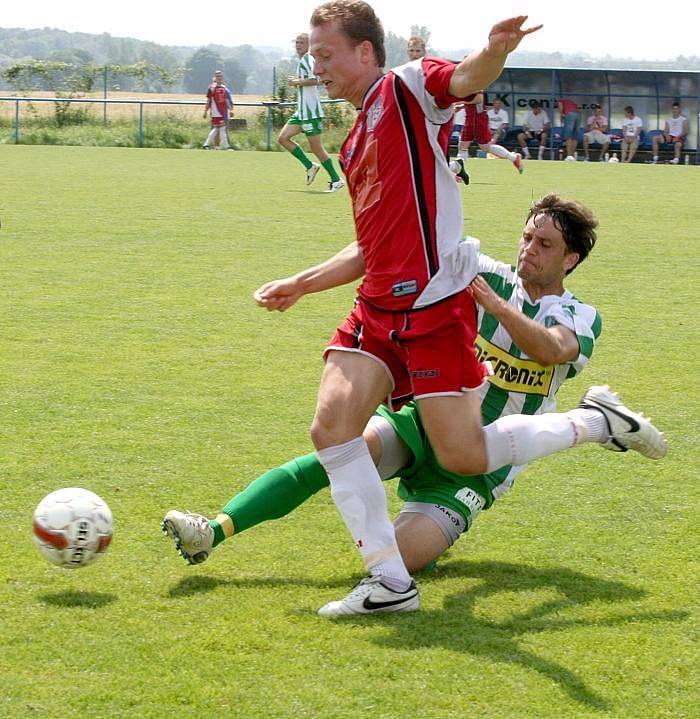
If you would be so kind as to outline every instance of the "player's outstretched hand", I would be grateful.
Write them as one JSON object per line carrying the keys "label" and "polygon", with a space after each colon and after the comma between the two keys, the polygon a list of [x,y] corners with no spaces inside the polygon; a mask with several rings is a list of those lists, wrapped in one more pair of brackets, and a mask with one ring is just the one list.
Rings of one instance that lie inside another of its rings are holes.
{"label": "player's outstretched hand", "polygon": [[512,52],[517,48],[523,37],[537,31],[543,27],[542,24],[525,29],[522,26],[528,16],[524,15],[510,18],[499,22],[493,26],[489,34],[488,49],[500,54],[507,54]]}
{"label": "player's outstretched hand", "polygon": [[264,284],[253,293],[253,297],[259,306],[263,307],[269,311],[279,311],[283,312],[294,304],[303,296],[303,292],[299,288],[298,284],[294,278],[285,278],[287,279],[277,280]]}

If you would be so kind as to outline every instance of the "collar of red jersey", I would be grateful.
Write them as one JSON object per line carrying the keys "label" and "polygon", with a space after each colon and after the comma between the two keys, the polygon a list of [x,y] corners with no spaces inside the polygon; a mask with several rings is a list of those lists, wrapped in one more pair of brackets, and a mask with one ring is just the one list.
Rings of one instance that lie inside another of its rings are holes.
{"label": "collar of red jersey", "polygon": [[361,107],[355,109],[359,111],[365,110],[367,105],[373,94],[376,88],[379,86],[386,75],[382,73],[377,79],[367,90],[363,98]]}

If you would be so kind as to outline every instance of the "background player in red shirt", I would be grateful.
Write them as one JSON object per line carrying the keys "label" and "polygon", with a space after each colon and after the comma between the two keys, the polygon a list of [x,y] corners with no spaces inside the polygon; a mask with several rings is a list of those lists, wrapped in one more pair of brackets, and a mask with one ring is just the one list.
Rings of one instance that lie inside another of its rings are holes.
{"label": "background player in red shirt", "polygon": [[216,70],[214,77],[214,81],[207,89],[207,100],[203,116],[206,117],[210,112],[212,128],[203,146],[204,149],[209,149],[213,141],[216,147],[220,146],[224,149],[229,149],[228,134],[228,127],[229,112],[233,107],[232,97],[230,92],[223,82],[223,74],[222,70]]}
{"label": "background player in red shirt", "polygon": [[[461,197],[445,156],[455,102],[474,94],[498,78],[507,57],[534,28],[522,30],[525,15],[503,21],[492,27],[486,47],[457,64],[432,58],[409,63],[383,76],[385,60],[383,28],[371,7],[360,0],[336,0],[318,7],[312,16],[311,52],[315,59],[314,71],[333,98],[346,98],[359,109],[357,120],[340,152],[353,204],[357,241],[322,265],[262,286],[254,293],[258,303],[269,310],[286,310],[303,295],[363,278],[356,306],[329,344],[311,435],[319,459],[329,476],[332,496],[361,553],[370,574],[346,597],[320,608],[321,615],[417,610],[419,596],[399,553],[383,487],[361,432],[379,404],[415,396],[441,466],[464,475],[488,471],[489,460],[482,430],[479,398],[469,390],[480,386],[487,374],[473,351],[476,315],[472,294],[465,290],[476,272],[476,248],[460,242],[462,234]],[[557,348],[568,356],[573,348]]]}
{"label": "background player in red shirt", "polygon": [[514,153],[499,145],[492,142],[492,133],[489,127],[488,111],[485,106],[483,92],[479,92],[474,98],[464,102],[464,108],[466,113],[465,120],[460,135],[458,151],[458,160],[462,160],[462,167],[469,157],[469,147],[475,140],[482,150],[500,159],[506,159],[512,162],[515,168],[522,174],[524,167],[522,156],[518,153]]}

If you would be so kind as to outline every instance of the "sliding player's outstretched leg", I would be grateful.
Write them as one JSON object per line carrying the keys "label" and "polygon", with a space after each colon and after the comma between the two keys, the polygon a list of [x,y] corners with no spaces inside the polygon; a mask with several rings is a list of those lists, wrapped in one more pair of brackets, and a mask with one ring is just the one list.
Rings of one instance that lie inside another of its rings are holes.
{"label": "sliding player's outstretched leg", "polygon": [[633,412],[623,404],[618,394],[611,391],[606,385],[590,387],[582,398],[579,407],[598,410],[602,413],[606,420],[609,432],[609,439],[602,445],[607,449],[619,452],[624,452],[631,449],[651,459],[660,459],[666,454],[667,448],[663,434],[643,414]]}
{"label": "sliding player's outstretched leg", "polygon": [[190,564],[198,564],[204,562],[212,552],[214,539],[214,531],[205,516],[193,513],[184,513],[177,510],[171,510],[166,514],[162,524],[162,529],[168,536],[174,540],[176,548],[184,559]]}

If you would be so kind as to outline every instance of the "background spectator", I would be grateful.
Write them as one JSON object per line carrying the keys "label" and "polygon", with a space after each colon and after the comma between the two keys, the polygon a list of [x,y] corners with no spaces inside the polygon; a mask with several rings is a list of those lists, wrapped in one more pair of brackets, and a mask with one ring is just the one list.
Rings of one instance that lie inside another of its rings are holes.
{"label": "background spectator", "polygon": [[407,46],[407,54],[410,61],[416,60],[426,56],[426,49],[425,40],[421,37],[417,36],[413,36],[409,38]]}
{"label": "background spectator", "polygon": [[589,161],[589,146],[591,142],[600,143],[602,147],[599,160],[604,162],[604,156],[610,144],[610,137],[607,133],[608,125],[608,118],[602,114],[602,109],[600,105],[593,103],[591,107],[595,113],[588,117],[587,123],[588,127],[588,132],[584,133],[583,139],[584,155],[584,161]]}
{"label": "background spectator", "polygon": [[635,154],[639,144],[639,139],[643,124],[641,118],[635,115],[633,107],[628,105],[624,109],[624,118],[622,122],[621,157],[621,162],[631,162]]}
{"label": "background spectator", "polygon": [[563,132],[566,148],[566,160],[575,160],[577,144],[578,144],[578,132],[580,125],[580,107],[573,101],[566,98],[558,98],[557,104],[560,114],[563,128]]}
{"label": "background spectator", "polygon": [[526,159],[530,159],[530,152],[527,144],[529,140],[535,139],[539,139],[538,160],[542,160],[547,142],[547,132],[551,125],[548,115],[542,108],[540,103],[536,101],[531,101],[531,109],[527,112],[523,121],[522,130],[518,135],[518,141],[522,149],[523,155]]}
{"label": "background spectator", "polygon": [[492,108],[488,110],[489,129],[491,133],[491,143],[496,144],[504,134],[509,124],[509,117],[507,112],[503,107],[501,99],[494,99]]}
{"label": "background spectator", "polygon": [[666,120],[664,128],[663,135],[655,135],[652,139],[652,163],[657,165],[659,148],[661,142],[673,145],[674,157],[670,162],[672,164],[678,164],[680,159],[680,154],[688,132],[688,121],[686,117],[681,114],[681,108],[678,102],[672,103],[672,116]]}

